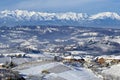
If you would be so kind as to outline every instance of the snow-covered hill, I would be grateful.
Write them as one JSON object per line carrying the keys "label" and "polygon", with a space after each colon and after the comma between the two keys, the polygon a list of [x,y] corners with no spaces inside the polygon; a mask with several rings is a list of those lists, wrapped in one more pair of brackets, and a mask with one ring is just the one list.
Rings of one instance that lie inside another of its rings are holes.
{"label": "snow-covered hill", "polygon": [[10,10],[5,10],[0,12],[0,26],[8,26],[25,25],[64,25],[85,26],[104,26],[102,27],[106,26],[110,27],[111,26],[119,26],[120,24],[120,15],[114,12],[104,12],[92,15],[89,15],[85,13],[76,13],[72,12],[60,13],[52,13],[38,12],[32,11],[20,10],[8,11]]}
{"label": "snow-covered hill", "polygon": [[106,29],[98,28],[78,27],[60,26],[19,26],[17,27],[0,27],[0,48],[1,52],[0,53],[13,53],[17,51],[28,53],[40,53],[41,51],[54,52],[61,52],[74,50],[79,51],[87,51],[92,53],[90,54],[120,54],[120,29],[112,29],[108,28]]}

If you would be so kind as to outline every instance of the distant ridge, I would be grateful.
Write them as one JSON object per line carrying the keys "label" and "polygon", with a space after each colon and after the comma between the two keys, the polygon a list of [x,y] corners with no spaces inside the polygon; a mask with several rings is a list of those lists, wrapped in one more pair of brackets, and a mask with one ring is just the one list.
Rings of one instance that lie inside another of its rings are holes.
{"label": "distant ridge", "polygon": [[30,25],[28,26],[33,25],[58,25],[62,26],[62,25],[66,26],[64,25],[75,26],[87,26],[104,27],[119,27],[120,25],[120,15],[118,13],[112,12],[102,12],[97,14],[91,15],[86,14],[88,13],[77,13],[73,12],[59,13],[53,13],[39,12],[23,10],[16,10],[12,11],[8,10],[3,10],[5,11],[0,11],[0,26],[11,26],[22,25],[20,26],[25,25]]}

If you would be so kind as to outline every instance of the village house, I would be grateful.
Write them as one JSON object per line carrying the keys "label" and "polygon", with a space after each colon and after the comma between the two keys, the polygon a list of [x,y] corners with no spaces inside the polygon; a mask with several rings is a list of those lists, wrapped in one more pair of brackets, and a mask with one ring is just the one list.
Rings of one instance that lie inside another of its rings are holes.
{"label": "village house", "polygon": [[97,58],[97,62],[100,64],[104,64],[105,63],[105,59],[103,58]]}

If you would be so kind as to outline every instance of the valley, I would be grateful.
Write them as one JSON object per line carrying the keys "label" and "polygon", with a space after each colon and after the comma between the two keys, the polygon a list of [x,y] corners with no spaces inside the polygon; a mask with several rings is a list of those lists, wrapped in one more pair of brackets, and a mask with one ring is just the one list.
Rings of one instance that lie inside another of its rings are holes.
{"label": "valley", "polygon": [[[119,79],[120,76],[112,73],[111,70],[112,68],[113,72],[119,69],[120,61],[120,29],[108,28],[97,28],[89,27],[59,26],[18,26],[12,27],[2,26],[4,27],[0,27],[0,61],[1,69],[6,69],[6,68],[11,70],[16,71],[23,77],[27,80],[72,80],[74,79],[79,80],[83,79],[84,80],[110,80]],[[109,71],[109,75],[107,72],[105,71]]]}

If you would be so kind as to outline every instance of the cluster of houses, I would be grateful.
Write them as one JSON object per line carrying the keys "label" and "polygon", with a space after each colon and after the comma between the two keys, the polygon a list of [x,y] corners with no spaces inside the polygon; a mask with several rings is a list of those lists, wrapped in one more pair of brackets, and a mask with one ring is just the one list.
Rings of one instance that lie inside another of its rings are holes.
{"label": "cluster of houses", "polygon": [[77,62],[82,63],[86,62],[85,61],[83,57],[79,55],[74,55],[69,52],[66,52],[58,56],[55,56],[54,59],[56,61],[60,61],[64,63],[66,62],[71,63]]}
{"label": "cluster of houses", "polygon": [[120,62],[120,57],[97,57],[95,61],[101,65],[108,66],[116,64],[119,64]]}
{"label": "cluster of houses", "polygon": [[70,52],[66,52],[58,56],[55,56],[54,59],[55,61],[59,61],[65,63],[65,62],[72,63],[76,63],[76,62],[84,64],[85,62],[85,67],[87,63],[87,67],[91,65],[96,66],[97,65],[98,66],[107,67],[115,64],[119,64],[120,62],[120,57],[119,56],[115,57],[117,56],[112,57],[114,56],[110,57],[112,56],[105,56],[107,57],[101,56],[95,57],[91,57],[91,59],[86,59],[86,57],[79,54],[80,55],[76,54],[78,55],[74,54],[71,54]]}

